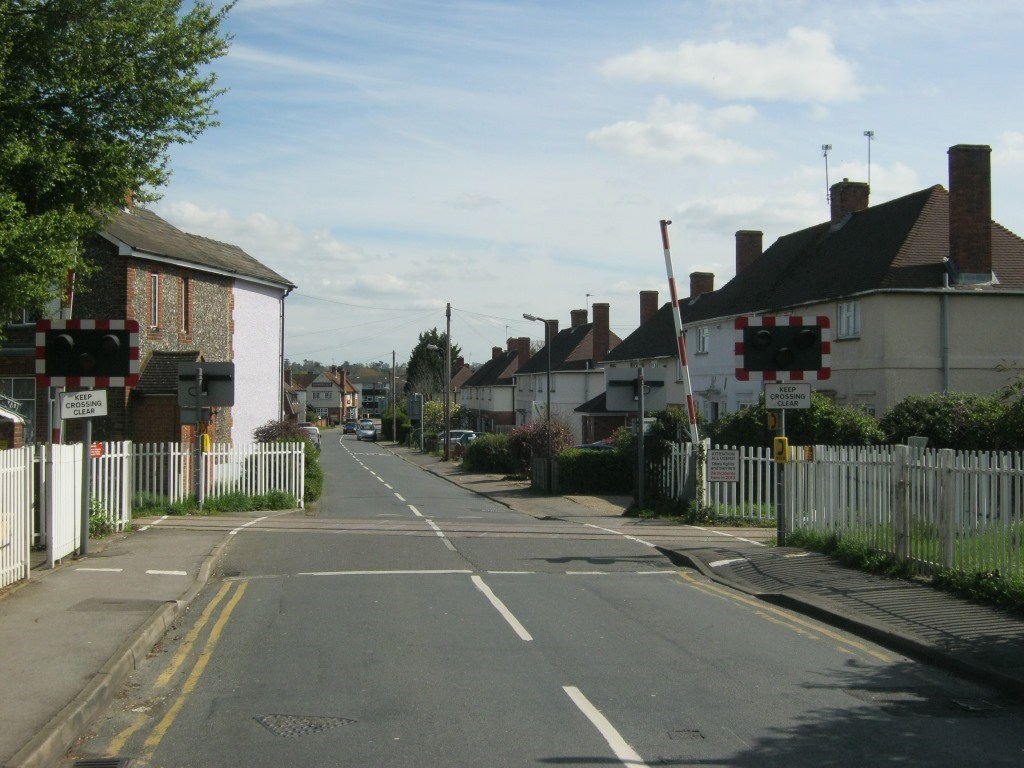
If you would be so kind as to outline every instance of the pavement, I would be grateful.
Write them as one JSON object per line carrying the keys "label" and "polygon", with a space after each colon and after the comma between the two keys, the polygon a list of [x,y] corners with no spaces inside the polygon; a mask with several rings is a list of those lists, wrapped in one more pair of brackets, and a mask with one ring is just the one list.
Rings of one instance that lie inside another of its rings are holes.
{"label": "pavement", "polygon": [[[0,594],[0,676],[6,696],[0,697],[0,765],[4,768],[54,768],[95,716],[107,706],[140,660],[144,659],[204,586],[232,528],[254,522],[257,515],[220,519],[216,530],[153,530],[153,520],[136,520],[136,531],[91,540],[88,557],[68,560],[55,569],[35,568],[29,580]],[[765,546],[775,529],[703,528],[621,516],[631,498],[611,496],[548,496],[532,492],[527,483],[496,475],[464,473],[457,464],[391,444],[383,445],[401,457],[447,480],[539,520],[553,519],[576,522],[656,548],[678,565],[694,569],[708,578],[767,602],[794,610],[1020,699],[1024,699],[1024,619],[935,590],[921,582],[883,578],[846,568],[830,558],[794,548]]]}

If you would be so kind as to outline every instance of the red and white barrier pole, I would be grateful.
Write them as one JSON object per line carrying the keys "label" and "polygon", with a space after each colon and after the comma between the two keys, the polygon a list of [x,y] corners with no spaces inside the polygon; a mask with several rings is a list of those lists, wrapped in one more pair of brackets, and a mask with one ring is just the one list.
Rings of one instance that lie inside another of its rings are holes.
{"label": "red and white barrier pole", "polygon": [[678,341],[678,349],[687,407],[691,440],[695,447],[699,445],[699,437],[695,406],[688,367],[685,339],[682,329],[678,298],[671,257],[668,233],[669,220],[661,220],[660,225],[673,311],[674,326]]}

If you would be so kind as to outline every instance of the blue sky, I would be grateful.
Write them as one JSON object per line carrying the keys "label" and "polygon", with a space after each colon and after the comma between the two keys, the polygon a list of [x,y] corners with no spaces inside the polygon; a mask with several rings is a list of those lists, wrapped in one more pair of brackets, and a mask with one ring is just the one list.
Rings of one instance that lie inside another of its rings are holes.
{"label": "blue sky", "polygon": [[218,102],[221,125],[172,153],[173,177],[155,211],[187,231],[237,244],[299,286],[287,301],[286,357],[330,362],[406,359],[422,330],[444,327],[445,302],[453,306],[452,337],[468,361],[482,363],[509,336],[542,336],[542,326],[521,319],[524,312],[569,323],[570,311],[594,302],[609,302],[613,329],[623,338],[638,325],[639,291],[652,289],[669,299],[658,220],[669,218],[675,274],[684,297],[691,271],[714,272],[719,287],[734,276],[736,230],[762,230],[766,249],[777,237],[828,219],[824,144],[830,144],[828,180],[868,181],[868,130],[873,131],[870,174],[872,205],[948,180],[946,149],[957,143],[992,145],[994,219],[1024,235],[1024,65],[1024,6],[1015,1],[676,0],[460,0],[241,0],[228,17],[232,51],[215,66],[226,93]]}

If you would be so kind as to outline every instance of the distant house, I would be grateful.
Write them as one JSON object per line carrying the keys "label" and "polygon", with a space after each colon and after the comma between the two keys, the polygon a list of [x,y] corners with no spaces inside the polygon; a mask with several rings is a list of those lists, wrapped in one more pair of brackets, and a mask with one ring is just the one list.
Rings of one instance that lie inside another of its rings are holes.
{"label": "distant house", "polygon": [[[604,391],[604,373],[598,366],[620,342],[619,337],[611,332],[609,324],[609,304],[596,302],[593,306],[593,322],[587,322],[587,309],[571,311],[571,327],[559,332],[557,320],[546,321],[548,332],[545,346],[516,371],[513,378],[515,382],[514,401],[517,424],[529,424],[546,419],[548,397],[550,399],[552,416],[558,416],[569,425],[575,441],[581,441],[583,434],[583,416],[576,411],[578,407]],[[551,389],[547,391],[547,370],[551,369]]]}
{"label": "distant house", "polygon": [[305,398],[307,411],[313,411],[319,420],[332,424],[339,424],[348,419],[355,419],[359,417],[359,389],[349,380],[346,371],[333,366],[330,370],[325,370],[313,376],[305,388],[306,394]]}
{"label": "distant house", "polygon": [[[680,306],[697,406],[707,420],[758,402],[762,382],[737,380],[735,317],[767,314],[828,317],[832,329],[831,377],[811,384],[840,404],[880,415],[909,395],[945,391],[991,394],[1009,382],[1008,367],[1024,364],[1024,337],[1014,331],[1024,319],[1024,240],[991,220],[991,150],[988,146],[960,145],[949,148],[949,192],[939,184],[876,206],[868,206],[868,185],[844,179],[831,187],[831,220],[782,237],[762,253],[761,232],[745,230],[736,233],[736,276],[719,290],[697,290]],[[668,367],[671,403],[684,403],[670,305],[663,306],[607,358],[608,365],[629,365],[641,360]]]}
{"label": "distant house", "polygon": [[530,339],[525,337],[507,339],[507,348],[493,347],[490,360],[479,367],[464,383],[459,393],[459,403],[464,410],[468,425],[476,431],[485,432],[498,432],[509,431],[516,423],[514,375],[530,356]]}
{"label": "distant house", "polygon": [[[146,209],[131,207],[119,212],[100,233],[85,242],[86,255],[95,268],[86,282],[79,278],[72,305],[65,310],[74,319],[134,319],[140,324],[140,380],[136,389],[115,388],[108,392],[108,416],[94,420],[93,435],[96,440],[132,439],[142,441],[191,439],[193,427],[182,424],[178,407],[176,365],[181,362],[234,362],[234,406],[215,410],[209,429],[216,440],[250,442],[254,428],[282,416],[281,394],[284,299],[295,286],[236,246],[183,232]],[[33,414],[31,441],[46,440],[51,425],[50,406],[55,393],[32,386],[32,399],[25,397],[33,371],[22,363],[35,345],[30,327],[13,328],[0,355],[0,393],[9,384]],[[79,425],[69,420],[65,426],[71,440],[76,438]]]}

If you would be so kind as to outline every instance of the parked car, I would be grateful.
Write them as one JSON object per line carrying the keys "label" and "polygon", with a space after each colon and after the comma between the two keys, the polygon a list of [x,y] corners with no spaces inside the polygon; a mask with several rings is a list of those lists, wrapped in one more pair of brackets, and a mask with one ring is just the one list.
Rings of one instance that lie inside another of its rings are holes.
{"label": "parked car", "polygon": [[309,424],[304,424],[300,426],[301,431],[304,433],[317,449],[321,449],[321,437],[319,429],[315,425]]}
{"label": "parked car", "polygon": [[356,432],[357,440],[371,440],[376,442],[378,437],[378,433],[375,425],[373,421],[368,419],[359,420]]}
{"label": "parked car", "polygon": [[344,424],[343,430],[343,434],[356,434],[358,426],[358,423],[354,420],[347,420]]}
{"label": "parked car", "polygon": [[577,446],[575,448],[587,450],[610,451],[616,450],[614,438],[610,437],[597,441]]}
{"label": "parked car", "polygon": [[[452,444],[458,443],[465,434],[475,434],[472,430],[458,429],[454,429],[450,431],[451,436],[450,439]],[[437,433],[436,437],[439,445],[443,444],[445,433],[443,431]]]}

